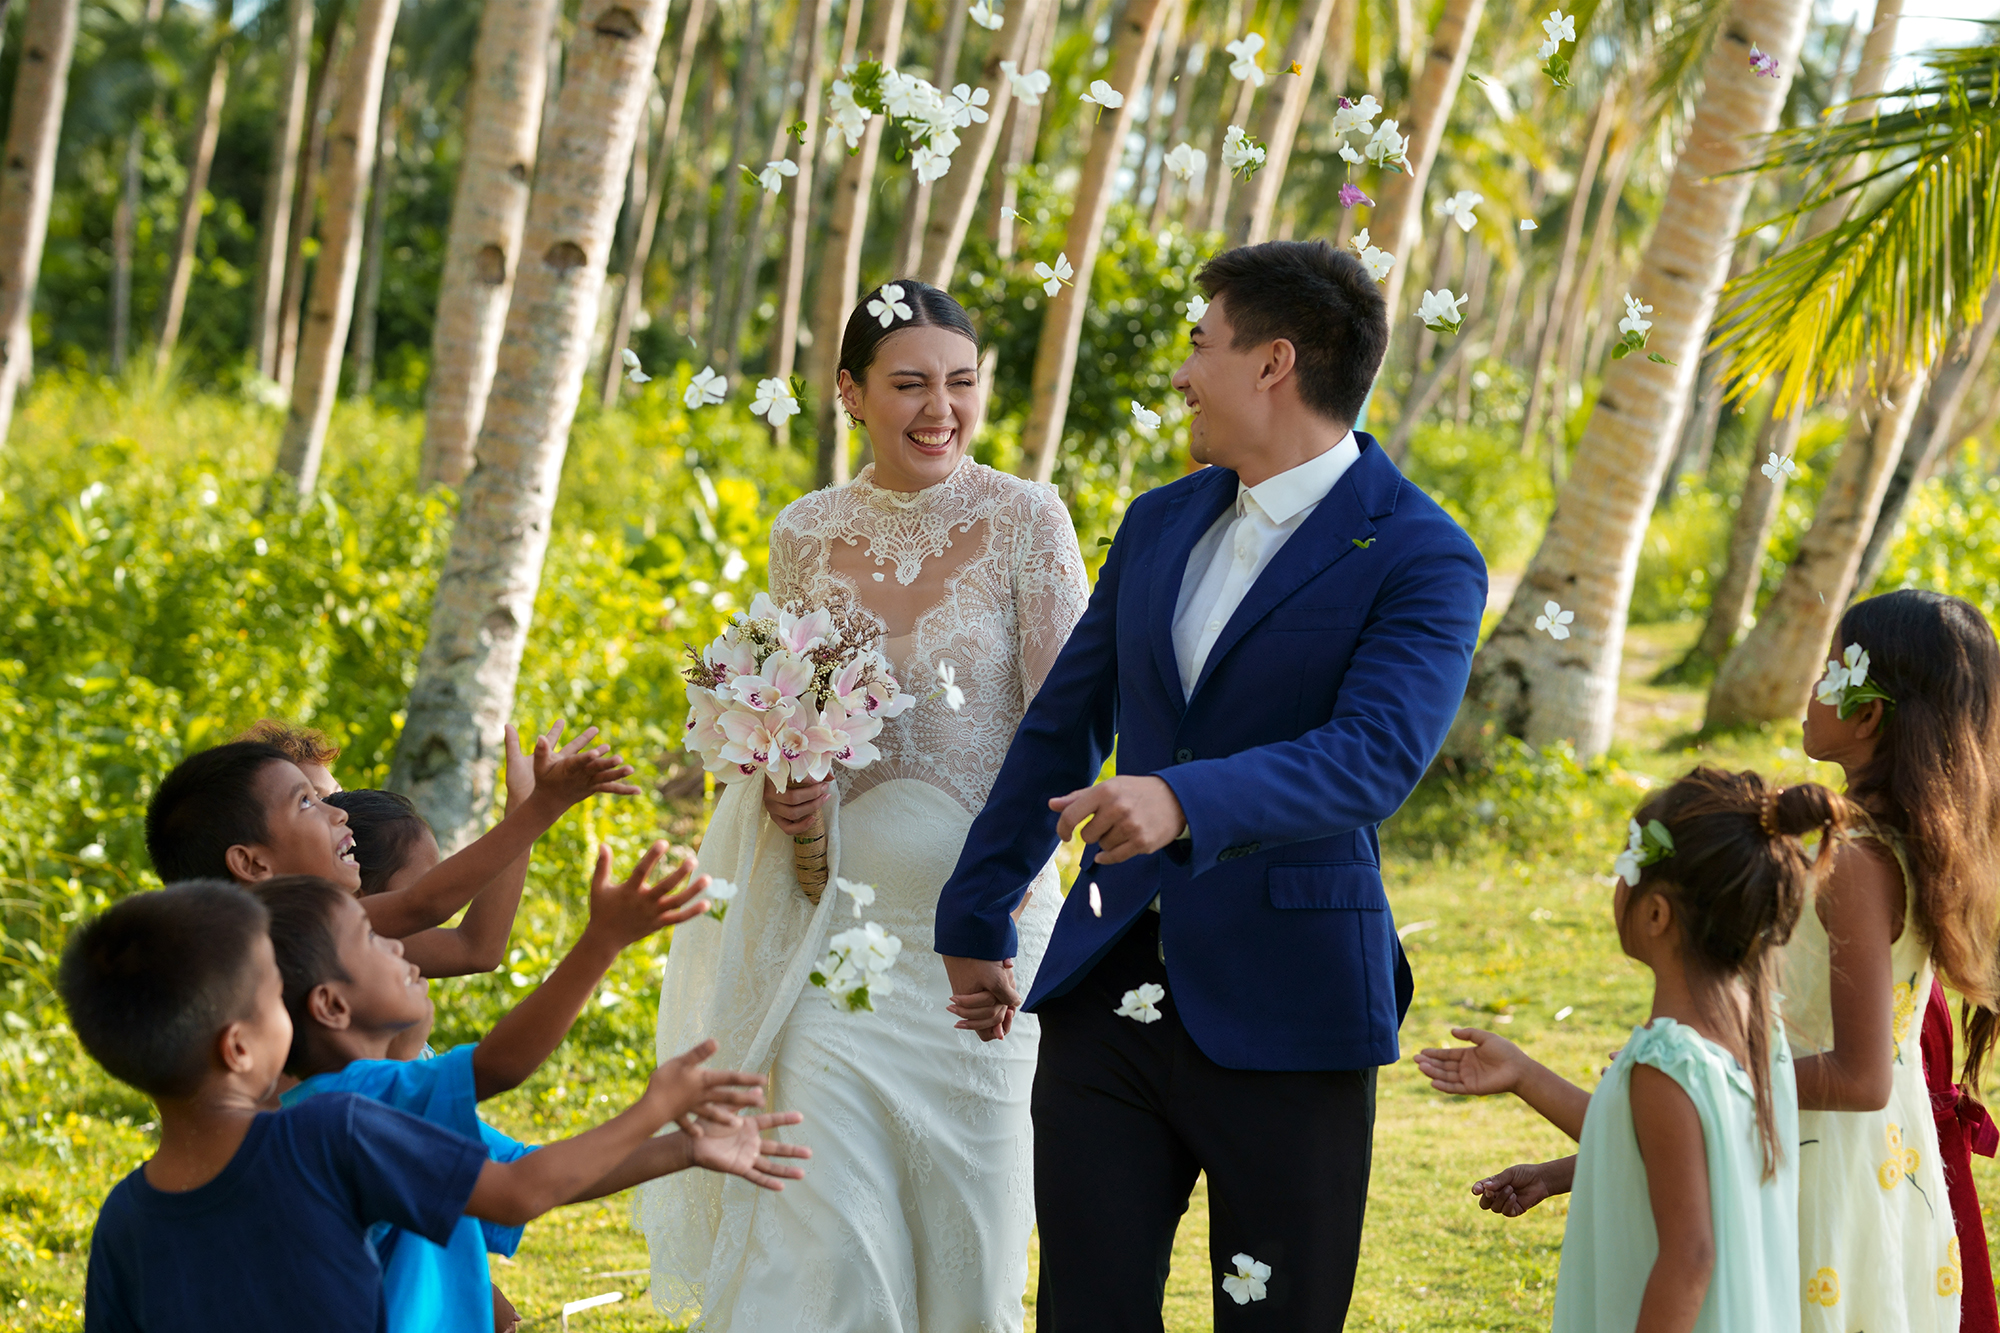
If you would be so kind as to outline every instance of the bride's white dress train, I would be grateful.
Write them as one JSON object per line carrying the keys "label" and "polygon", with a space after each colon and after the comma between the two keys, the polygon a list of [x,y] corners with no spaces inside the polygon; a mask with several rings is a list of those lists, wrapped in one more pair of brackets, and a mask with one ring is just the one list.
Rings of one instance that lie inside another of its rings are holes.
{"label": "bride's white dress train", "polygon": [[[1021,1015],[1006,1042],[985,1043],[953,1026],[945,968],[931,947],[936,902],[1024,711],[1082,610],[1088,589],[1070,518],[1052,491],[966,461],[943,483],[909,495],[876,488],[867,469],[850,485],[808,495],[781,513],[772,531],[771,592],[781,602],[852,597],[883,625],[883,650],[906,690],[921,698],[935,687],[939,663],[951,661],[967,701],[956,714],[934,699],[885,724],[876,763],[844,776],[829,818],[837,874],[874,885],[878,895],[864,915],[904,941],[889,993],[874,996],[875,1012],[847,1013],[807,980],[832,934],[855,921],[851,899],[830,889],[815,909],[796,888],[790,841],[764,814],[758,785],[734,784],[722,794],[700,850],[704,870],[743,887],[722,924],[703,919],[677,928],[663,978],[658,1047],[662,1059],[712,1035],[720,1043],[714,1065],[771,1071],[770,1106],[805,1113],[805,1123],[785,1136],[813,1148],[805,1179],[776,1194],[709,1172],[687,1171],[642,1188],[638,1214],[651,1248],[655,1305],[670,1315],[702,1314],[701,1329],[968,1333],[1020,1329],[1033,1210],[1030,1097],[1039,1031],[1033,1015]],[[1053,865],[1040,874],[1020,923],[1017,986],[1030,987],[1060,905]]]}

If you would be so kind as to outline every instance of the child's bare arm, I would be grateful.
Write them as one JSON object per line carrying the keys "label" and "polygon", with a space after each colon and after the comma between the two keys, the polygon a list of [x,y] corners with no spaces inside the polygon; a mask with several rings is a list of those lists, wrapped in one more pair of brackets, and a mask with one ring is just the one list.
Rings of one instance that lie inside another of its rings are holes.
{"label": "child's bare arm", "polygon": [[1571,1192],[1577,1156],[1573,1155],[1547,1162],[1512,1166],[1495,1175],[1475,1182],[1471,1188],[1482,1210],[1495,1211],[1508,1218],[1518,1217],[1550,1196]]}
{"label": "child's bare arm", "polygon": [[1644,1166],[1658,1240],[1658,1254],[1644,1290],[1635,1333],[1684,1333],[1694,1327],[1709,1287],[1716,1259],[1709,1182],[1702,1125],[1691,1098],[1670,1076],[1649,1065],[1635,1065],[1632,1070],[1630,1096],[1633,1127]]}
{"label": "child's bare arm", "polygon": [[712,1039],[657,1068],[640,1098],[628,1109],[592,1130],[505,1163],[489,1161],[483,1168],[463,1211],[469,1216],[507,1226],[519,1226],[577,1196],[603,1178],[661,1127],[702,1105],[747,1107],[761,1104],[764,1077],[735,1071],[706,1070],[700,1066],[716,1049]]}
{"label": "child's bare arm", "polygon": [[620,780],[635,771],[605,746],[583,748],[597,733],[592,727],[556,754],[545,751],[546,737],[537,741],[538,779],[535,791],[482,837],[440,863],[409,888],[362,899],[376,933],[400,940],[445,922],[524,854],[570,807],[594,794],[637,794],[640,788]]}
{"label": "child's bare arm", "polygon": [[600,981],[624,947],[666,926],[690,919],[707,908],[697,897],[708,880],[692,879],[697,863],[689,857],[658,882],[648,885],[645,878],[668,850],[665,842],[655,842],[626,881],[612,883],[609,849],[600,849],[590,895],[590,919],[581,936],[548,978],[499,1021],[475,1049],[472,1059],[476,1096],[483,1100],[516,1087],[532,1075],[561,1042]]}
{"label": "child's bare arm", "polygon": [[753,1116],[730,1117],[730,1124],[711,1121],[690,1130],[688,1118],[683,1118],[683,1132],[654,1137],[626,1157],[615,1169],[569,1202],[581,1202],[610,1195],[656,1177],[697,1166],[740,1176],[774,1192],[783,1190],[783,1179],[803,1179],[803,1168],[787,1165],[777,1159],[809,1159],[811,1149],[762,1137],[769,1130],[802,1122],[803,1116],[797,1112],[776,1112]]}
{"label": "child's bare arm", "polygon": [[1451,1094],[1481,1096],[1512,1092],[1574,1140],[1579,1138],[1590,1094],[1529,1057],[1518,1046],[1488,1031],[1455,1027],[1450,1035],[1474,1043],[1469,1047],[1424,1049],[1414,1060],[1435,1089]]}
{"label": "child's bare arm", "polygon": [[1835,849],[1832,869],[1807,910],[1818,910],[1828,936],[1828,966],[1840,983],[1831,988],[1830,1005],[1834,1042],[1833,1049],[1795,1060],[1800,1109],[1871,1112],[1887,1105],[1891,1089],[1894,1052],[1891,948],[1901,926],[1904,896],[1900,870],[1890,856],[1871,840],[1845,841]]}

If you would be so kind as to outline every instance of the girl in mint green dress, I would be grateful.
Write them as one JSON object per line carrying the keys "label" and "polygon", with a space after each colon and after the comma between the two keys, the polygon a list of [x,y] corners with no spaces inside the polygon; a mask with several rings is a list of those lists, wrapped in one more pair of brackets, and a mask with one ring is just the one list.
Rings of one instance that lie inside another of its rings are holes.
{"label": "girl in mint green dress", "polygon": [[1624,952],[1653,969],[1656,987],[1649,1022],[1635,1030],[1594,1093],[1586,1094],[1493,1033],[1454,1029],[1471,1047],[1422,1051],[1416,1062],[1440,1092],[1475,1095],[1514,1092],[1580,1144],[1578,1154],[1560,1161],[1512,1168],[1472,1187],[1482,1207],[1515,1217],[1550,1194],[1573,1191],[1561,1257],[1553,1326],[1557,1333],[1681,1333],[1796,1333],[1799,1329],[1797,1107],[1793,1068],[1772,1000],[1772,962],[1800,916],[1813,866],[1798,836],[1817,832],[1826,847],[1843,824],[1841,799],[1817,784],[1768,789],[1757,775],[1699,768],[1644,803],[1630,824],[1631,842],[1618,859],[1613,916]]}

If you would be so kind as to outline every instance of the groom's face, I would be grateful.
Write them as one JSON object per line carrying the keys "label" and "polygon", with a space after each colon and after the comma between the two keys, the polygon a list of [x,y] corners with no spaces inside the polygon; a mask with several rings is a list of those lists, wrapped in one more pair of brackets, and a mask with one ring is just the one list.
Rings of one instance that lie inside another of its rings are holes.
{"label": "groom's face", "polygon": [[1189,407],[1190,452],[1195,461],[1236,470],[1246,443],[1260,438],[1261,409],[1267,405],[1260,389],[1260,374],[1268,360],[1266,347],[1255,345],[1237,350],[1225,296],[1217,295],[1190,333],[1190,352],[1170,381]]}

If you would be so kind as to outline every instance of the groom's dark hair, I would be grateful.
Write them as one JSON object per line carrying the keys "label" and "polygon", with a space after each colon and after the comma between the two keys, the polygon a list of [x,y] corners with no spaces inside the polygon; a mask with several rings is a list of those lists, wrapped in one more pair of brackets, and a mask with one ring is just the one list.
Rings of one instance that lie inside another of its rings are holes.
{"label": "groom's dark hair", "polygon": [[1351,425],[1358,418],[1385,353],[1389,332],[1384,298],[1377,282],[1370,278],[1358,258],[1324,241],[1272,241],[1225,251],[1206,262],[1194,280],[1209,298],[1224,297],[1235,349],[1285,338],[1296,351],[1299,392],[1305,405],[1320,414]]}

